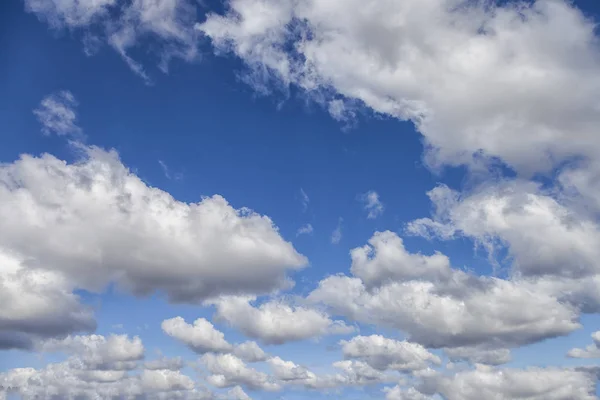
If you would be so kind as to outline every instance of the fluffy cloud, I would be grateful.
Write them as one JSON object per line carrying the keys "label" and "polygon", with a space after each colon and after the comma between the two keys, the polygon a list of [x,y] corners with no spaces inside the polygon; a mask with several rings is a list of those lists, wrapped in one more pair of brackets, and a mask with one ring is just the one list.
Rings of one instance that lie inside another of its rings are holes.
{"label": "fluffy cloud", "polygon": [[597,400],[595,393],[597,376],[589,371],[553,368],[531,368],[522,370],[514,369],[496,369],[480,366],[474,370],[457,373],[453,376],[437,376],[431,377],[425,386],[430,388],[435,386],[434,390],[449,400],[472,400],[484,398],[488,399],[509,400]]}
{"label": "fluffy cloud", "polygon": [[238,357],[247,362],[257,362],[264,361],[268,359],[268,355],[260,348],[256,342],[252,341],[247,341],[237,345],[236,345],[233,353]]}
{"label": "fluffy cloud", "polygon": [[144,347],[140,338],[136,336],[130,339],[127,335],[116,335],[112,334],[107,338],[101,335],[77,336],[72,336],[62,339],[51,339],[40,344],[40,350],[48,352],[63,352],[77,357],[87,369],[98,370],[122,370],[135,369],[137,361],[141,360],[144,356]]}
{"label": "fluffy cloud", "polygon": [[541,0],[524,3],[465,2],[461,0],[414,0],[398,2],[362,1],[358,0],[321,2],[308,1],[231,0],[224,15],[211,13],[197,28],[211,39],[216,51],[235,54],[245,62],[250,72],[248,79],[262,90],[273,81],[284,87],[293,84],[309,92],[326,104],[359,102],[379,113],[403,119],[410,119],[425,137],[430,148],[428,160],[431,164],[472,162],[482,155],[498,157],[522,171],[544,170],[552,166],[552,162],[578,154],[596,158],[600,144],[596,139],[597,114],[600,63],[596,43],[595,24],[569,2],[564,0]]}
{"label": "fluffy cloud", "polygon": [[232,354],[219,354],[207,353],[201,357],[201,362],[211,374],[207,379],[209,383],[217,387],[233,387],[239,385],[247,387],[254,390],[264,390],[271,391],[280,389],[280,385],[266,374],[249,367],[240,359]]}
{"label": "fluffy cloud", "polygon": [[381,215],[384,211],[384,207],[380,200],[377,192],[373,191],[369,191],[361,196],[359,196],[359,200],[364,204],[364,208],[367,212],[367,219],[374,219]]}
{"label": "fluffy cloud", "polygon": [[404,341],[399,341],[387,338],[380,335],[372,335],[370,336],[357,336],[348,341],[341,341],[340,343],[344,357],[359,359],[365,362],[377,370],[384,370],[391,369],[401,371],[410,371],[428,368],[430,363],[441,364],[441,359],[428,351],[421,345]]}
{"label": "fluffy cloud", "polygon": [[92,331],[97,327],[91,309],[81,304],[78,297],[71,292],[72,287],[64,277],[58,273],[46,270],[30,269],[25,258],[4,249],[0,246],[0,306],[0,349],[13,348],[31,348],[36,341],[57,336],[63,336],[75,331]]}
{"label": "fluffy cloud", "polygon": [[326,314],[317,310],[300,306],[292,306],[281,300],[275,300],[264,303],[256,308],[249,303],[252,299],[244,297],[229,297],[221,298],[211,303],[216,305],[216,318],[227,322],[241,331],[249,337],[256,338],[267,344],[280,344],[292,341],[302,340],[329,334],[344,334],[352,332],[354,328],[348,326],[342,321],[331,320]]}
{"label": "fluffy cloud", "polygon": [[77,124],[77,116],[75,110],[78,104],[71,92],[67,91],[61,91],[45,97],[38,108],[33,111],[42,126],[42,131],[48,135],[53,133],[60,136],[69,135],[80,135],[82,131]]}
{"label": "fluffy cloud", "polygon": [[569,351],[567,355],[573,358],[600,358],[600,331],[596,331],[591,335],[594,343],[590,345],[583,349],[579,348],[574,348]]}
{"label": "fluffy cloud", "polygon": [[351,271],[353,275],[361,279],[369,287],[379,286],[385,282],[397,280],[427,279],[433,281],[447,280],[452,273],[449,258],[439,252],[430,256],[409,253],[404,247],[403,241],[397,234],[388,231],[375,233],[366,246],[353,249],[350,253],[352,261]]}
{"label": "fluffy cloud", "polygon": [[110,399],[119,396],[126,398],[159,399],[209,399],[213,396],[206,392],[194,390],[194,383],[191,378],[177,371],[163,370],[143,370],[131,376],[123,371],[81,371],[67,363],[48,364],[44,369],[37,370],[32,368],[18,368],[0,374],[0,393],[16,394],[25,400],[44,398],[63,398]]}
{"label": "fluffy cloud", "polygon": [[[525,283],[489,277],[480,277],[449,268],[441,274],[446,279],[429,279],[431,272],[428,268],[422,268],[422,277],[415,273],[420,269],[403,264],[407,259],[416,262],[416,267],[423,264],[423,257],[402,258],[400,264],[389,264],[400,272],[393,269],[391,276],[399,277],[369,289],[358,277],[334,276],[323,279],[307,299],[327,305],[333,312],[362,322],[393,327],[407,333],[410,340],[432,347],[459,347],[480,345],[495,348],[503,348],[521,345],[556,336],[565,335],[580,327],[577,310],[561,302],[550,294],[534,290]],[[381,241],[370,262],[379,266],[379,258],[386,260],[389,254],[403,254],[405,251],[400,240]],[[394,233],[384,233],[384,237],[393,238]],[[527,312],[523,312],[522,304],[527,304]],[[412,271],[413,275],[406,275],[404,271]]]}
{"label": "fluffy cloud", "polygon": [[182,342],[196,352],[200,353],[213,352],[230,352],[234,347],[226,341],[223,333],[214,328],[210,322],[203,318],[199,318],[194,321],[193,325],[187,324],[182,317],[176,317],[162,322],[161,327],[166,334]]}
{"label": "fluffy cloud", "polygon": [[511,361],[511,354],[509,349],[488,349],[484,347],[478,347],[465,347],[449,348],[444,350],[445,353],[452,362],[462,361],[466,361],[473,363],[491,365],[498,365],[505,364]]}
{"label": "fluffy cloud", "polygon": [[[497,184],[478,188],[471,193],[461,195],[441,185],[428,193],[435,207],[435,218],[417,220],[409,225],[409,230],[415,233],[446,238],[460,235],[469,236],[493,252],[495,246],[506,245],[515,261],[513,269],[522,276],[557,276],[567,278],[579,278],[597,274],[600,270],[596,261],[600,256],[600,252],[594,244],[600,241],[600,229],[596,223],[576,213],[553,197],[542,192],[537,184],[515,181],[508,181]],[[543,236],[538,232],[544,232]]]}
{"label": "fluffy cloud", "polygon": [[38,157],[25,155],[13,163],[0,165],[0,217],[3,222],[0,232],[0,246],[26,257],[32,271],[58,271],[77,287],[95,291],[102,290],[108,282],[114,282],[136,294],[147,294],[157,290],[166,293],[172,301],[197,301],[222,294],[267,292],[288,286],[286,271],[302,268],[307,260],[295,251],[291,244],[283,240],[270,220],[247,209],[234,210],[221,196],[206,197],[201,202],[191,204],[179,202],[163,191],[148,186],[122,164],[115,152],[92,147],[81,147],[86,156],[74,164],[68,164],[48,154]]}

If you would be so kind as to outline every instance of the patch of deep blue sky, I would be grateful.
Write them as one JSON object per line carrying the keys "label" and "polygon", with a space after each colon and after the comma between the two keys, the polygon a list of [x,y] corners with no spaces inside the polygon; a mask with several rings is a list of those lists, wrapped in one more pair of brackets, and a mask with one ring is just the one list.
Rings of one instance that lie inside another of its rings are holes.
{"label": "patch of deep blue sky", "polygon": [[[4,1],[0,6],[0,162],[11,162],[22,153],[38,154],[48,152],[69,161],[76,157],[63,138],[43,136],[32,111],[44,96],[62,89],[70,90],[79,101],[78,119],[91,144],[117,149],[125,164],[151,185],[167,191],[180,201],[197,202],[202,195],[222,194],[235,208],[246,206],[271,217],[285,238],[310,259],[311,266],[294,276],[297,283],[294,293],[307,293],[325,275],[349,272],[349,249],[364,245],[375,231],[388,229],[402,233],[405,222],[430,215],[431,206],[425,193],[440,182],[459,189],[466,183],[462,169],[448,169],[436,176],[422,165],[422,142],[412,125],[363,112],[353,129],[346,130],[323,110],[293,90],[287,95],[260,97],[236,77],[244,67],[232,57],[213,57],[208,43],[203,44],[203,58],[195,64],[173,59],[167,76],[155,68],[158,59],[146,51],[152,46],[145,42],[131,54],[148,69],[155,84],[147,86],[108,45],[91,57],[84,54],[80,35],[65,31],[52,31],[34,15],[25,13],[20,1]],[[190,320],[203,316],[209,318],[212,310],[195,306],[169,305],[157,296],[142,301],[112,290],[101,296],[82,293],[86,300],[97,306],[98,333],[123,332],[141,336],[151,356],[156,347],[168,355],[192,355],[160,332],[160,321],[178,315]],[[515,364],[553,364],[575,344],[586,344],[599,319],[595,316],[584,316],[585,328],[567,337],[516,350]],[[450,256],[455,268],[464,266],[483,274],[491,271],[485,256],[473,253],[473,244],[466,240],[432,243],[418,238],[405,238],[408,250],[430,253],[436,249]],[[308,366],[315,363],[313,352],[302,351],[306,343],[293,343],[266,350]],[[386,208],[383,216],[369,220],[356,196],[369,190],[377,191]],[[31,353],[11,352],[0,360],[0,370],[16,366],[38,366],[44,363]],[[591,0],[575,1],[589,16],[600,16],[600,4]],[[323,351],[316,362],[339,360],[339,351]],[[343,217],[341,242],[333,246],[331,234]],[[313,234],[296,237],[297,229],[308,222],[315,228]],[[237,332],[219,325],[231,342],[244,340]],[[324,338],[318,346],[333,348],[339,337]],[[158,160],[168,166],[171,175],[180,174],[182,179],[168,179]],[[311,199],[307,209],[303,211],[301,187]],[[222,12],[222,3],[208,3],[208,8]],[[361,327],[363,335],[374,329]],[[398,333],[378,330],[393,337]]]}

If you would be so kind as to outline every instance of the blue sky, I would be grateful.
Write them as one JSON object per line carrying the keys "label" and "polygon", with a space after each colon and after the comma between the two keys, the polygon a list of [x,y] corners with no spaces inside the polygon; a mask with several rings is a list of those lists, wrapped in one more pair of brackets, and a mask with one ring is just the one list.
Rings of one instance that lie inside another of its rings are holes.
{"label": "blue sky", "polygon": [[[600,350],[600,297],[598,176],[600,56],[594,18],[600,10],[592,1],[536,0],[518,9],[513,2],[484,2],[449,12],[459,1],[447,0],[317,4],[307,1],[236,0],[231,2],[26,0],[7,2],[0,8],[0,124],[3,138],[0,152],[0,299],[4,290],[8,312],[0,313],[0,397],[17,398],[159,398],[264,399],[339,398],[471,400],[479,392],[491,399],[596,399]],[[269,355],[255,361],[240,355],[236,344],[253,340]],[[149,368],[145,362],[163,357],[184,359],[181,368]],[[98,384],[99,375],[115,377]]]}

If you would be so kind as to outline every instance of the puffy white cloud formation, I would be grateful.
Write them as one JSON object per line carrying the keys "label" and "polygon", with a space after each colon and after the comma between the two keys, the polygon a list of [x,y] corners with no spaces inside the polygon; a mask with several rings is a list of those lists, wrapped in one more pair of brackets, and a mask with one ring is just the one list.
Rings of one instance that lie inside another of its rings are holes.
{"label": "puffy white cloud formation", "polygon": [[168,335],[182,342],[198,353],[215,352],[230,352],[234,347],[226,341],[223,333],[217,330],[210,322],[203,318],[199,318],[194,321],[193,325],[187,324],[182,317],[176,317],[170,319],[164,320],[161,325],[164,332]]}
{"label": "puffy white cloud formation", "polygon": [[574,348],[569,351],[567,355],[573,358],[600,358],[600,331],[597,331],[591,334],[594,343],[590,345],[583,349],[581,348]]}
{"label": "puffy white cloud formation", "polygon": [[502,2],[450,0],[364,1],[359,0],[318,2],[306,0],[231,0],[224,15],[212,13],[197,28],[211,39],[216,51],[233,53],[245,62],[250,72],[250,80],[263,90],[273,80],[284,87],[294,84],[329,103],[335,117],[358,102],[379,113],[413,121],[430,146],[429,161],[433,164],[471,162],[480,155],[498,157],[520,170],[528,172],[547,169],[556,161],[576,154],[597,157],[600,144],[596,138],[600,62],[594,23],[567,0],[540,0],[528,2]]}
{"label": "puffy white cloud formation", "polygon": [[508,363],[512,360],[510,349],[501,349],[503,348],[492,349],[474,346],[475,347],[464,347],[448,348],[444,350],[444,352],[452,362],[465,361],[473,363],[491,365],[499,365]]}
{"label": "puffy white cloud formation", "polygon": [[[334,313],[343,315],[354,320],[396,328],[408,334],[410,340],[430,347],[447,347],[484,346],[492,348],[503,348],[521,345],[556,336],[565,335],[580,327],[577,310],[548,293],[534,290],[528,283],[474,275],[448,267],[445,256],[435,255],[430,257],[407,254],[402,242],[394,233],[385,232],[373,235],[371,248],[353,249],[354,259],[353,269],[360,275],[365,263],[373,266],[368,275],[370,280],[384,283],[375,287],[368,287],[359,277],[333,276],[324,279],[308,297],[310,301],[326,304]],[[379,274],[390,278],[381,280]],[[525,313],[522,304],[528,304]]]}
{"label": "puffy white cloud formation", "polygon": [[241,331],[249,337],[256,338],[267,344],[280,344],[292,341],[302,340],[329,334],[345,334],[353,332],[354,328],[347,325],[341,320],[331,320],[328,315],[318,310],[301,306],[292,306],[281,300],[272,300],[255,307],[249,303],[253,298],[234,296],[226,296],[210,302],[216,305],[216,318],[227,322]]}
{"label": "puffy white cloud formation", "polygon": [[34,269],[30,269],[26,262],[25,258],[4,249],[0,246],[0,306],[0,349],[15,348],[31,348],[37,340],[59,336],[63,336],[75,331],[93,331],[97,326],[91,309],[81,304],[78,297],[71,292],[72,287],[66,279],[59,273],[53,271]]}
{"label": "puffy white cloud formation", "polygon": [[265,390],[269,391],[278,390],[281,388],[280,384],[266,374],[249,367],[239,358],[232,354],[221,354],[207,353],[200,358],[201,362],[211,374],[207,379],[208,382],[217,387],[233,387],[238,385],[242,385],[254,390]]}
{"label": "puffy white cloud formation", "polygon": [[267,354],[260,348],[256,342],[252,341],[247,341],[242,343],[235,346],[234,353],[236,356],[247,362],[258,362],[267,360],[269,358]]}
{"label": "puffy white cloud formation", "polygon": [[52,339],[45,341],[40,344],[40,350],[48,352],[62,352],[76,356],[86,368],[94,370],[123,370],[134,369],[136,366],[136,362],[143,358],[145,349],[140,338],[136,336],[130,339],[127,335],[116,335],[114,334],[107,337],[100,335],[76,336],[69,336],[63,339]]}
{"label": "puffy white cloud formation", "polygon": [[177,302],[193,302],[224,294],[264,293],[289,286],[287,271],[301,269],[306,263],[305,257],[296,252],[292,245],[282,239],[270,219],[246,209],[235,210],[220,196],[207,197],[195,204],[181,203],[165,192],[148,186],[122,164],[115,152],[79,145],[84,156],[75,163],[69,164],[48,154],[37,157],[25,155],[15,162],[0,165],[0,279],[2,306],[0,313],[0,347],[30,347],[33,339],[64,335],[76,331],[90,331],[96,326],[91,311],[79,303],[73,289],[101,291],[111,282],[137,295],[143,295],[158,291]]}
{"label": "puffy white cloud formation", "polygon": [[357,336],[348,341],[341,341],[340,343],[344,357],[359,359],[365,362],[377,370],[385,370],[390,369],[402,371],[410,371],[428,368],[430,363],[437,364],[441,363],[440,358],[428,351],[422,346],[418,344],[405,341],[399,341],[387,338],[380,335],[372,335],[370,336]]}
{"label": "puffy white cloud formation", "polygon": [[597,377],[594,372],[583,370],[552,368],[504,369],[495,369],[481,366],[473,370],[460,372],[453,376],[432,376],[425,385],[426,388],[432,388],[446,399],[451,400],[473,400],[481,398],[499,400],[597,400],[595,393]]}

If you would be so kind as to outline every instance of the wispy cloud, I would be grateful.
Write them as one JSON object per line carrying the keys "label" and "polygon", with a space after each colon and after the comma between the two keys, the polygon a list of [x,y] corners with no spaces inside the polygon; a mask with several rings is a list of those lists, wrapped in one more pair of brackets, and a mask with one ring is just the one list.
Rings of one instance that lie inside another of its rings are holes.
{"label": "wispy cloud", "polygon": [[299,236],[304,234],[308,235],[312,234],[314,230],[312,225],[309,222],[298,229],[296,236]]}
{"label": "wispy cloud", "polygon": [[368,212],[367,219],[374,219],[381,215],[384,211],[384,207],[380,200],[378,193],[374,191],[369,191],[361,195],[357,198],[364,204],[364,209]]}
{"label": "wispy cloud", "polygon": [[301,187],[300,192],[303,209],[303,211],[306,211],[308,208],[310,202],[310,198],[309,197],[303,189]]}
{"label": "wispy cloud", "polygon": [[342,235],[342,228],[343,218],[339,217],[338,224],[336,228],[332,233],[331,238],[331,243],[333,244],[337,244],[341,241]]}
{"label": "wispy cloud", "polygon": [[161,160],[157,160],[166,178],[172,180],[179,180],[183,179],[183,174],[181,173],[173,173],[165,162]]}
{"label": "wispy cloud", "polygon": [[73,94],[69,91],[63,90],[45,97],[41,102],[39,107],[33,111],[42,126],[42,132],[47,135],[54,134],[61,136],[82,136],[82,129],[77,125],[77,114],[75,110],[78,104]]}

